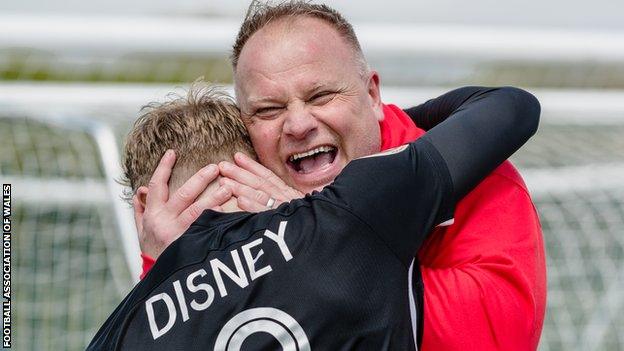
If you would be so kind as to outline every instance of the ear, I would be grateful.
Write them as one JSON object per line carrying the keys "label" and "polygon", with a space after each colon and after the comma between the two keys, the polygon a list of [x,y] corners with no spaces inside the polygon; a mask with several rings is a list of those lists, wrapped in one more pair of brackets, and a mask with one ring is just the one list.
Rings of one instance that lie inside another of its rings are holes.
{"label": "ear", "polygon": [[137,190],[136,195],[139,201],[142,208],[144,209],[146,206],[146,199],[149,189],[148,191],[148,187],[144,186],[140,186]]}
{"label": "ear", "polygon": [[136,194],[132,197],[133,203],[133,209],[136,229],[140,236],[143,229],[143,217],[145,212],[146,202],[146,197],[148,192],[148,188],[144,186],[140,186],[137,190]]}
{"label": "ear", "polygon": [[380,93],[380,78],[378,72],[374,71],[369,72],[369,77],[367,83],[367,92],[370,100],[371,106],[375,114],[376,119],[380,122],[384,118],[381,98]]}

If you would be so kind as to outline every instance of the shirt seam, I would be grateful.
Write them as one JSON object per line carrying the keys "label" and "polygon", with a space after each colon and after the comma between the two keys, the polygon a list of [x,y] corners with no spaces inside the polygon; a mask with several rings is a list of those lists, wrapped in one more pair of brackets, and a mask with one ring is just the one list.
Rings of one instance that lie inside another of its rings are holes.
{"label": "shirt seam", "polygon": [[[425,152],[424,154],[430,161],[434,167],[437,174],[442,177],[444,183],[445,182],[448,187],[444,197],[445,199],[443,207],[443,215],[436,216],[436,222],[440,221],[435,225],[442,223],[443,219],[446,220],[454,218],[455,206],[456,202],[454,198],[454,184],[448,168],[443,157],[432,143],[427,140],[426,136],[419,139],[424,143],[428,145],[427,148],[429,152]],[[435,157],[430,152],[435,153]]]}

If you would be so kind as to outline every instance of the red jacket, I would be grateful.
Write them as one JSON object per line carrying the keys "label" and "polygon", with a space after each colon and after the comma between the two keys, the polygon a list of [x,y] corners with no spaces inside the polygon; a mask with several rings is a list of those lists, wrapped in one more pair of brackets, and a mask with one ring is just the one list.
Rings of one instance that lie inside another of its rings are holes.
{"label": "red jacket", "polygon": [[[456,206],[454,225],[437,228],[429,237],[418,254],[424,286],[424,324],[422,350],[536,350],[544,319],[546,299],[546,270],[542,232],[537,213],[523,180],[511,163],[507,161],[488,176]],[[400,108],[387,104],[384,108],[385,119],[381,122],[382,150],[398,146],[414,140],[424,134]]]}

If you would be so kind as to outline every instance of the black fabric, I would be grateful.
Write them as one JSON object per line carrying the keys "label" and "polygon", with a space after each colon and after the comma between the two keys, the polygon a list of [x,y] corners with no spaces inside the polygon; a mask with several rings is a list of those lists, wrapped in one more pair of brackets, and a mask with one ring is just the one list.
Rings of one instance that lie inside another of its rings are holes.
{"label": "black fabric", "polygon": [[[482,87],[474,86],[468,86],[455,89],[437,97],[429,100],[417,106],[403,110],[408,114],[414,123],[420,128],[427,131],[434,127],[449,117],[460,108],[469,107],[469,104],[477,98],[482,97],[490,98],[492,93],[503,88]],[[492,102],[496,103],[496,99]]]}
{"label": "black fabric", "polygon": [[[334,203],[344,205],[363,221],[369,225],[396,254],[405,266],[409,266],[430,228],[452,218],[454,203],[448,200],[455,198],[452,192],[452,182],[443,159],[429,142],[421,138],[399,152],[390,151],[382,154],[352,161],[336,179],[332,186],[323,191]],[[434,212],[429,209],[439,209]]]}
{"label": "black fabric", "polygon": [[424,282],[422,278],[422,274],[419,262],[417,256],[415,259],[412,278],[413,282],[413,295],[417,298],[416,303],[416,309],[418,317],[417,320],[417,341],[418,349],[420,349],[422,344],[423,335],[424,329]]}
{"label": "black fabric", "polygon": [[[422,138],[404,148],[351,162],[330,186],[322,191],[282,205],[278,209],[257,214],[240,213],[228,214],[206,211],[188,231],[166,249],[147,276],[124,300],[96,335],[88,350],[226,350],[240,346],[244,350],[274,349],[278,340],[304,351],[309,345],[316,350],[407,350],[415,349],[411,313],[422,314],[422,288],[409,286],[409,267],[419,246],[432,227],[452,217],[454,199],[472,183],[476,174],[485,174],[511,154],[521,138],[528,139],[531,128],[520,128],[519,137],[508,137],[518,122],[514,112],[506,107],[482,110],[478,99],[475,104],[485,115],[457,112]],[[478,134],[470,126],[475,123],[487,123],[507,138]],[[420,311],[412,311],[409,301],[412,290],[419,292]],[[415,284],[421,282],[420,275],[412,272]],[[490,152],[482,148],[496,148],[503,151]],[[458,161],[457,154],[469,158]]]}
{"label": "black fabric", "polygon": [[523,144],[536,132],[539,123],[540,105],[536,98],[526,91],[512,87],[494,88],[466,87],[450,92],[416,107],[405,110],[416,124],[426,130],[431,129],[424,137],[432,143],[447,163],[453,182],[456,199],[460,199],[482,179]]}

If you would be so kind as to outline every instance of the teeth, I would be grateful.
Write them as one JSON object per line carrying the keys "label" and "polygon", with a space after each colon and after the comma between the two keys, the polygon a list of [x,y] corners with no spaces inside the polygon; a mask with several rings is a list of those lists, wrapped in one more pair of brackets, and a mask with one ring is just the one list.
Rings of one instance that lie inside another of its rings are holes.
{"label": "teeth", "polygon": [[329,152],[335,149],[333,148],[335,147],[327,146],[322,146],[306,152],[294,154],[289,157],[290,161],[292,162],[297,160],[303,158],[322,152]]}

